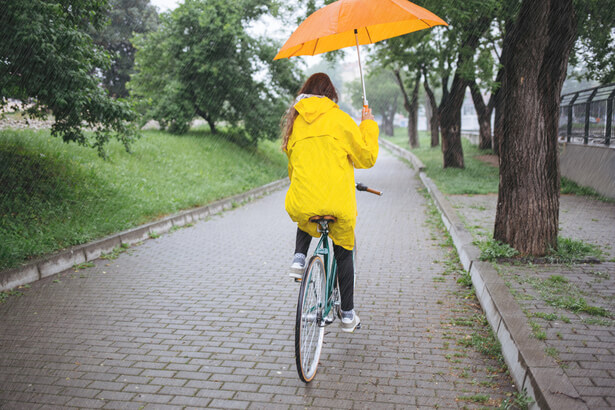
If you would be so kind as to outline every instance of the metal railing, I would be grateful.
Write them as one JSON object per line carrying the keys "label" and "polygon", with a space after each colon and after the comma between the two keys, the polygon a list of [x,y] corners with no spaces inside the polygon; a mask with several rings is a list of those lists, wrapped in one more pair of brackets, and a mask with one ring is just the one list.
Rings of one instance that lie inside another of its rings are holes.
{"label": "metal railing", "polygon": [[561,96],[559,123],[559,136],[569,142],[588,144],[597,144],[610,146],[615,115],[613,108],[615,96],[615,83],[600,86]]}

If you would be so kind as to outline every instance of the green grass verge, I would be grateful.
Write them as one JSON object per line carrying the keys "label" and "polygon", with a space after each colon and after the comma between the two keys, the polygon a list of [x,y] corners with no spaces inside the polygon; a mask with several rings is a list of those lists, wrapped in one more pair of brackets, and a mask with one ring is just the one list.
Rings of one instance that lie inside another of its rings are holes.
{"label": "green grass verge", "polygon": [[254,149],[245,149],[202,130],[192,131],[182,137],[158,131],[145,131],[142,138],[133,145],[131,154],[126,152],[120,144],[114,141],[108,145],[109,160],[98,158],[95,150],[73,144],[65,144],[58,138],[50,136],[49,131],[5,130],[0,133],[0,269],[14,267],[34,257],[79,244],[136,226],[182,210],[203,205],[282,178],[287,175],[285,156],[281,153],[277,142],[264,142]]}
{"label": "green grass verge", "polygon": [[[465,169],[442,168],[442,157],[441,146],[430,148],[430,134],[425,131],[419,131],[419,148],[411,149],[408,142],[407,132],[406,128],[396,128],[393,137],[385,137],[390,141],[401,147],[412,151],[424,164],[426,168],[425,172],[444,194],[490,194],[498,192],[499,178],[499,172],[498,168],[478,159],[479,156],[493,154],[492,150],[481,150],[469,142],[466,138],[462,138],[462,146],[464,154]],[[581,186],[562,176],[561,181],[561,194],[566,194],[590,197],[605,202],[615,202],[615,200],[604,196],[589,187]]]}
{"label": "green grass verge", "polygon": [[596,191],[592,188],[578,185],[577,183],[564,177],[561,177],[561,185],[560,190],[561,194],[566,194],[573,195],[590,197],[601,201],[610,203],[615,202],[615,200],[604,196]]}
{"label": "green grass verge", "polygon": [[[430,135],[426,132],[420,131],[419,136],[420,148],[410,149],[425,165],[427,176],[432,179],[441,191],[446,194],[484,194],[497,193],[499,181],[498,169],[476,158],[483,155],[493,154],[491,150],[480,150],[466,139],[462,137],[462,146],[464,154],[465,169],[447,168],[442,167],[442,155],[441,146],[430,148]],[[388,136],[388,140],[410,151],[406,128],[396,128],[393,138]]]}

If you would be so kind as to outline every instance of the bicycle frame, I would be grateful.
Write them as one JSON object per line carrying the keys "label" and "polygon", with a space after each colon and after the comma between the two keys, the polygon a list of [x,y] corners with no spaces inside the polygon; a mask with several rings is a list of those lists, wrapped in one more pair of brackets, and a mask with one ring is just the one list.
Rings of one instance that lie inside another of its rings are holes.
{"label": "bicycle frame", "polygon": [[[335,321],[334,308],[341,321],[341,297],[337,284],[338,267],[334,256],[332,242],[329,241],[329,223],[338,220],[328,215],[310,217],[310,222],[317,222],[319,227],[320,238],[313,254],[306,266],[300,279],[295,280],[301,283],[297,307],[295,330],[295,357],[297,369],[300,379],[308,384],[315,376],[320,358],[325,330],[324,327]],[[361,184],[357,184],[356,188],[361,191],[367,191],[379,195],[383,194],[378,191],[372,190]],[[356,243],[352,256],[354,261],[356,257]],[[360,327],[360,323],[356,323],[350,331]],[[292,277],[296,277],[293,270]]]}
{"label": "bicycle frame", "polygon": [[332,251],[328,236],[328,221],[324,221],[320,223],[321,231],[320,229],[321,235],[313,255],[322,256],[324,262],[326,279],[325,300],[325,306],[321,306],[322,310],[320,326],[324,326],[324,318],[326,318],[334,307],[333,292],[337,278],[337,264]]}

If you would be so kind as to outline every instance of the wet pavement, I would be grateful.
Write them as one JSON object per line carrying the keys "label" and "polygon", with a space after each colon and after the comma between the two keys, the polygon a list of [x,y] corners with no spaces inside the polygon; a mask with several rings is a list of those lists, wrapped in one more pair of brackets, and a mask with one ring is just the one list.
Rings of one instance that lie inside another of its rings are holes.
{"label": "wet pavement", "polygon": [[[428,204],[415,171],[383,150],[375,168],[357,172],[357,180],[386,192],[382,198],[358,192],[359,219],[357,230],[359,258],[355,305],[364,325],[361,330],[345,335],[335,322],[327,329],[321,362],[315,380],[307,386],[299,380],[295,368],[293,328],[298,287],[285,273],[293,252],[295,228],[283,209],[285,191],[279,191],[224,213],[145,242],[107,259],[40,280],[0,305],[0,409],[45,408],[283,408],[478,408],[499,405],[516,391],[500,360],[478,352],[468,343],[484,324],[477,303],[457,281],[459,268],[451,262],[443,234],[428,222]],[[607,368],[602,375],[614,375]]]}

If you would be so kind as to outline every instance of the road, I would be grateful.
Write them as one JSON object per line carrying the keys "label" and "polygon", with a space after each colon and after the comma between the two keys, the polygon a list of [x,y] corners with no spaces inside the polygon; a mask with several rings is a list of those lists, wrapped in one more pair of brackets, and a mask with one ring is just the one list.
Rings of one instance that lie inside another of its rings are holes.
{"label": "road", "polygon": [[515,392],[511,379],[500,371],[501,363],[466,346],[476,328],[480,311],[451,271],[443,234],[428,222],[427,203],[413,169],[383,150],[374,169],[357,171],[357,180],[385,192],[383,197],[357,192],[359,213],[357,232],[359,253],[355,305],[364,326],[353,334],[342,333],[337,322],[328,327],[316,380],[305,386],[297,376],[294,361],[294,320],[298,287],[286,274],[294,246],[295,228],[283,209],[285,191],[279,191],[232,210],[133,247],[112,259],[98,259],[93,267],[67,271],[35,283],[21,296],[10,297],[0,308],[0,408],[214,408],[450,408],[495,406]]}

